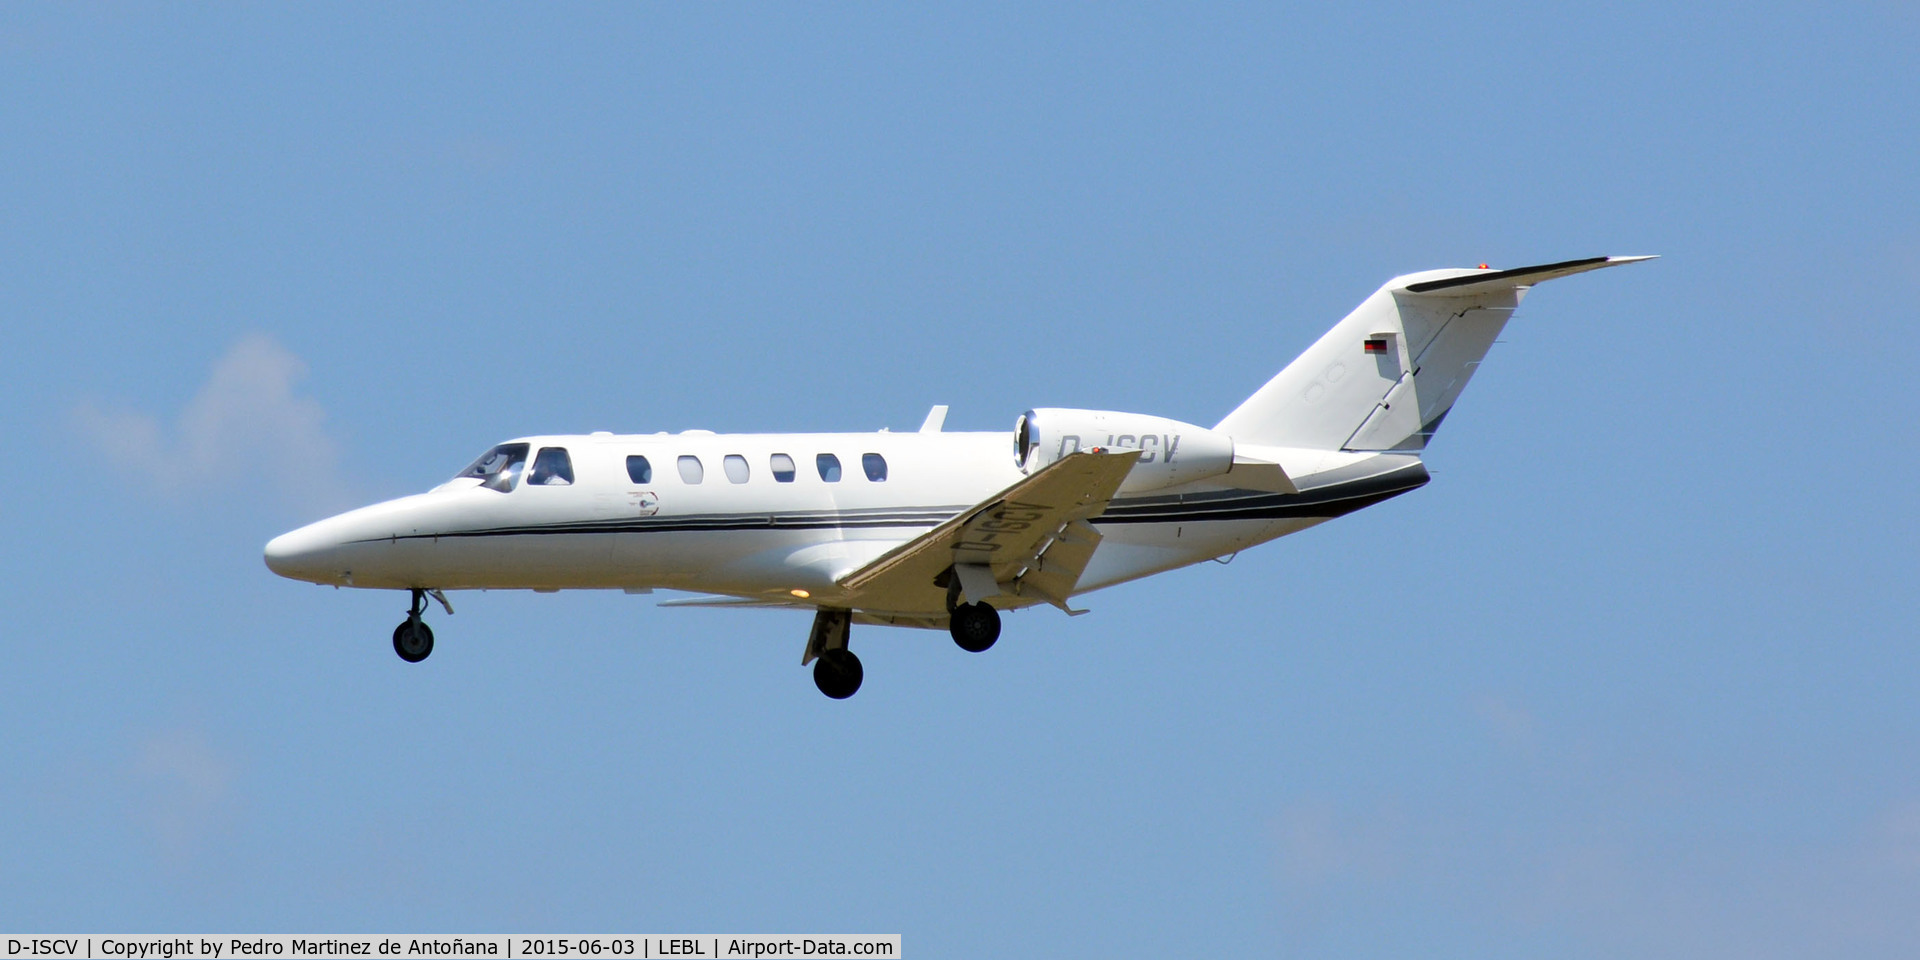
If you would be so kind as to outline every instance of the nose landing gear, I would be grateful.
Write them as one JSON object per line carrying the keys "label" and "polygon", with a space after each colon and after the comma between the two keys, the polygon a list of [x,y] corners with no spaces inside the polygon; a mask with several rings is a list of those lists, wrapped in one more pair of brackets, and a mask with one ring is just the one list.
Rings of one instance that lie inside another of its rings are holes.
{"label": "nose landing gear", "polygon": [[433,632],[422,618],[426,603],[426,598],[430,595],[444,607],[448,614],[452,614],[451,607],[441,590],[415,589],[411,590],[411,603],[408,617],[395,628],[392,639],[395,652],[403,660],[410,663],[417,663],[424,660],[431,654],[434,644]]}
{"label": "nose landing gear", "polygon": [[434,643],[433,633],[428,625],[420,620],[408,619],[396,627],[393,634],[393,647],[400,658],[410,663],[420,663],[431,654]]}

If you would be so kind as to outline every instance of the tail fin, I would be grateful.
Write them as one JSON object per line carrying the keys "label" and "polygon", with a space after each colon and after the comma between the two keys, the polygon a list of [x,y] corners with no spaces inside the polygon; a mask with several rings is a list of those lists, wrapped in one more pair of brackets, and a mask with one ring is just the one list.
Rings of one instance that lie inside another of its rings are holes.
{"label": "tail fin", "polygon": [[1600,257],[1507,270],[1437,270],[1398,277],[1388,282],[1215,427],[1242,443],[1324,450],[1415,451],[1423,449],[1531,285],[1550,279],[1653,257]]}

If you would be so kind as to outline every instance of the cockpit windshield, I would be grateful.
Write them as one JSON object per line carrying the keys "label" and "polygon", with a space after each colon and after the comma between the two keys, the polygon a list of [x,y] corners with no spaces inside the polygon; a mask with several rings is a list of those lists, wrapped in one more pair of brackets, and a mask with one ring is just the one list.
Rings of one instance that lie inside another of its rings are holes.
{"label": "cockpit windshield", "polygon": [[510,490],[519,477],[529,452],[529,443],[508,443],[496,446],[485,453],[459,474],[456,478],[480,478],[484,487],[504,492]]}

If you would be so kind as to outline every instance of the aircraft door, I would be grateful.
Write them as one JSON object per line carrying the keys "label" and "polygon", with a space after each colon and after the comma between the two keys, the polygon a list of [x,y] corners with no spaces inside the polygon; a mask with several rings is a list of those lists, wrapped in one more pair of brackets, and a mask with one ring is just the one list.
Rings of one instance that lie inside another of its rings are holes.
{"label": "aircraft door", "polygon": [[[597,528],[603,518],[602,503],[586,478],[576,474],[574,460],[566,446],[541,446],[515,496],[514,512],[527,532],[512,545],[517,565],[534,572],[534,578],[552,586],[596,586],[609,577],[614,538],[611,531]],[[603,466],[588,456],[588,467]]]}

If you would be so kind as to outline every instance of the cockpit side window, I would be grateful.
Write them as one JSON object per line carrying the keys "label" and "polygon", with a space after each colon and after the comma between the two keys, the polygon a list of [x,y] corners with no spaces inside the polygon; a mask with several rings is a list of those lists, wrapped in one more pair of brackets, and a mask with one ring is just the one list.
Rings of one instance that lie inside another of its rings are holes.
{"label": "cockpit side window", "polygon": [[565,448],[555,447],[547,447],[540,450],[528,479],[528,483],[535,486],[558,485],[571,485],[574,481],[574,473],[569,454]]}
{"label": "cockpit side window", "polygon": [[457,478],[473,477],[481,479],[483,487],[503,492],[510,490],[518,478],[529,451],[529,443],[508,443],[498,445],[485,453],[459,474]]}

